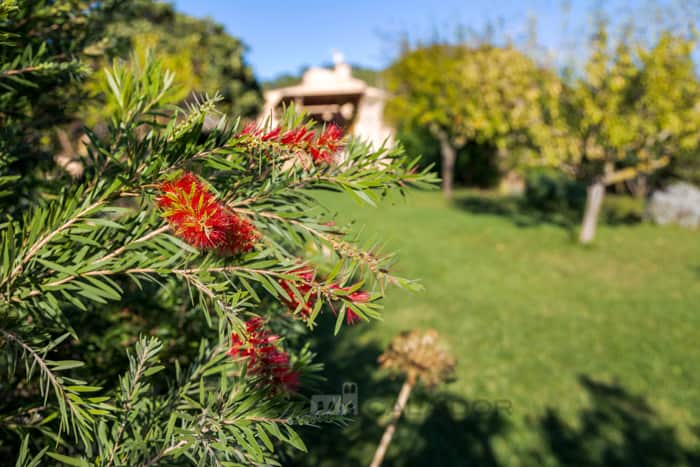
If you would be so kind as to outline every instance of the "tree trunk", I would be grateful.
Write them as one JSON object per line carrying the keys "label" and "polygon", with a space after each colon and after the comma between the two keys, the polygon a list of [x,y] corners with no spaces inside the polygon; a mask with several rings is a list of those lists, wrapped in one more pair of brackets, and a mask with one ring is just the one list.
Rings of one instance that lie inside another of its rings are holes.
{"label": "tree trunk", "polygon": [[395,432],[397,423],[405,407],[414,384],[412,378],[408,378],[404,383],[401,389],[396,403],[393,409],[392,418],[384,433],[370,465],[370,467],[379,467],[384,459],[386,452]]}
{"label": "tree trunk", "polygon": [[638,199],[642,199],[646,198],[648,191],[648,176],[645,174],[640,174],[637,179],[635,184],[635,188],[633,194]]}
{"label": "tree trunk", "polygon": [[456,158],[456,149],[450,142],[446,135],[440,135],[439,139],[441,148],[442,166],[442,185],[443,193],[446,199],[452,199],[453,189],[454,170]]}
{"label": "tree trunk", "polygon": [[586,205],[579,238],[580,243],[587,244],[591,242],[594,238],[600,212],[605,192],[605,186],[602,180],[597,180],[587,187]]}

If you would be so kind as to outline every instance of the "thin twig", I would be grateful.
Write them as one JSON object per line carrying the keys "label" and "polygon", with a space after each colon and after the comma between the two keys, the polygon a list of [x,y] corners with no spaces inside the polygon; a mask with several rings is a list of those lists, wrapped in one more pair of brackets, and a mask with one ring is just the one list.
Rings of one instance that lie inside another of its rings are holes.
{"label": "thin twig", "polygon": [[128,244],[122,246],[111,253],[95,261],[93,264],[98,264],[109,260],[119,255],[125,251],[125,250],[133,245],[147,241],[156,236],[167,231],[169,228],[168,224],[161,227],[143,236]]}
{"label": "thin twig", "polygon": [[125,415],[121,423],[116,436],[113,447],[110,454],[110,457],[106,466],[109,467],[114,463],[115,456],[120,446],[121,436],[122,436],[128,422],[127,415],[131,408],[132,398],[133,400],[136,385],[140,379],[148,359],[147,351],[144,350],[142,357],[139,361],[134,377],[131,381],[130,390],[125,403],[124,404],[124,409]]}
{"label": "thin twig", "polygon": [[4,285],[7,283],[11,284],[12,282],[21,271],[26,264],[34,255],[57,235],[61,233],[79,220],[83,216],[97,207],[105,203],[103,201],[97,201],[78,213],[73,217],[58,228],[50,233],[33,245],[17,266],[13,270],[0,284],[0,286]]}
{"label": "thin twig", "polygon": [[156,464],[158,462],[164,457],[168,455],[171,452],[187,444],[187,440],[181,440],[176,444],[170,447],[159,453],[154,457],[146,462],[143,467],[149,467]]}
{"label": "thin twig", "polygon": [[36,71],[40,69],[40,67],[36,66],[31,66],[19,69],[7,70],[1,73],[0,76],[12,76],[20,74],[32,72]]}

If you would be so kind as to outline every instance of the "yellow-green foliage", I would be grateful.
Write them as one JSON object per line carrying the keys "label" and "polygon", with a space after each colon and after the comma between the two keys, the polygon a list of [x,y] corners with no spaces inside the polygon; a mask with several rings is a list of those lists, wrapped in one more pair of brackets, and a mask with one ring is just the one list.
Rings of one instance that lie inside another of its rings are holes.
{"label": "yellow-green foliage", "polygon": [[501,149],[525,151],[535,148],[538,142],[549,138],[550,127],[545,124],[548,114],[558,110],[555,104],[562,91],[562,84],[557,75],[540,66],[524,54],[513,47],[482,46],[475,48],[459,45],[432,45],[407,52],[387,70],[387,86],[394,96],[387,104],[387,118],[398,124],[409,121],[430,129],[433,133],[444,132],[458,147],[468,140],[493,143]]}
{"label": "yellow-green foliage", "polygon": [[629,178],[664,165],[670,160],[694,153],[700,145],[700,89],[692,57],[695,41],[669,32],[662,35],[652,47],[645,47],[625,35],[612,46],[605,24],[601,24],[591,43],[591,53],[584,69],[571,80],[564,81],[553,71],[536,63],[526,55],[512,47],[450,45],[438,44],[407,51],[387,70],[386,81],[393,98],[388,102],[386,116],[396,124],[405,127],[421,127],[429,129],[433,135],[444,134],[458,147],[468,140],[493,144],[511,155],[514,162],[521,166],[544,165],[557,167],[574,176],[586,179],[602,176],[604,166],[628,170],[622,176]]}
{"label": "yellow-green foliage", "polygon": [[700,91],[691,54],[694,48],[694,41],[668,33],[663,34],[653,47],[645,48],[623,36],[612,50],[605,26],[601,25],[591,45],[592,51],[582,76],[572,83],[570,92],[566,93],[560,115],[566,115],[566,121],[557,123],[576,144],[570,145],[568,151],[559,153],[559,160],[549,161],[568,168],[578,175],[586,177],[597,176],[606,161],[618,168],[627,167],[642,170],[656,163],[677,157],[688,151],[696,150],[700,142],[698,138],[700,127]]}
{"label": "yellow-green foliage", "polygon": [[[262,106],[261,90],[250,68],[243,59],[245,47],[240,40],[226,33],[222,26],[208,19],[197,19],[175,12],[170,5],[150,2],[144,2],[135,16],[114,26],[111,34],[127,39],[129,44],[124,57],[131,55],[142,62],[148,50],[152,51],[165,69],[173,70],[177,77],[178,88],[167,98],[169,103],[180,103],[190,97],[193,93],[213,95],[218,92],[222,98],[219,106],[221,111],[246,117],[254,117]],[[103,96],[107,87],[104,72],[97,72],[87,86],[92,95]],[[87,123],[93,124],[112,110],[102,103],[94,108]],[[111,64],[102,62],[94,67],[99,70]]]}
{"label": "yellow-green foliage", "polygon": [[[131,38],[133,45],[133,52],[128,62],[123,65],[129,68],[140,68],[149,54],[157,53],[159,63],[166,70],[177,70],[177,85],[168,89],[167,95],[163,96],[161,102],[168,104],[177,104],[185,100],[189,95],[202,87],[202,80],[193,70],[190,48],[185,47],[178,53],[171,53],[159,47],[160,38],[158,34],[152,32],[135,34]],[[103,120],[106,115],[113,115],[120,106],[111,92],[106,66],[93,74],[85,86],[88,92],[94,96],[103,96],[99,105],[92,106],[87,109],[86,124],[94,125]]]}

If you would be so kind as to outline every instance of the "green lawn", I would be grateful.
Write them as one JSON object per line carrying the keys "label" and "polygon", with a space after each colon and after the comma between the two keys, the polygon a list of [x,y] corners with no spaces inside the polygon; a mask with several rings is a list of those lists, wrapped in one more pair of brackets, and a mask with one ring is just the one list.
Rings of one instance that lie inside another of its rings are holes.
{"label": "green lawn", "polygon": [[411,328],[436,328],[458,359],[457,380],[439,392],[415,392],[384,465],[700,465],[697,433],[700,419],[700,232],[642,224],[601,226],[594,246],[585,248],[572,242],[571,232],[564,227],[518,213],[501,199],[463,192],[449,205],[436,193],[411,193],[407,200],[393,198],[375,209],[360,207],[352,201],[332,195],[321,198],[345,219],[355,218],[367,233],[377,234],[400,258],[395,270],[402,276],[421,278],[426,291],[416,294],[389,288],[384,321],[358,325],[334,339],[320,339],[318,346],[329,373],[328,390],[339,389],[343,380],[359,384],[361,413],[346,429],[331,427],[307,433],[311,454],[298,459],[305,465],[368,465],[400,383],[377,371],[376,357],[396,333]]}

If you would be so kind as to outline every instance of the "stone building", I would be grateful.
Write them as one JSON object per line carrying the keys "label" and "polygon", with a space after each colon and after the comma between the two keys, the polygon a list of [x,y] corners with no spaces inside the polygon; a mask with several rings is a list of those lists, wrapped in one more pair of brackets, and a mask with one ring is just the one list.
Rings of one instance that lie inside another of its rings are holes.
{"label": "stone building", "polygon": [[386,141],[389,145],[393,143],[394,131],[383,119],[383,111],[387,93],[383,90],[370,86],[365,82],[352,76],[351,66],[343,61],[337,54],[334,58],[335,64],[333,69],[312,67],[303,74],[301,84],[269,90],[265,94],[265,105],[261,120],[271,118],[273,126],[277,124],[279,116],[284,106],[294,103],[296,107],[304,109],[310,117],[322,123],[334,123],[347,132],[371,142],[377,148]]}

